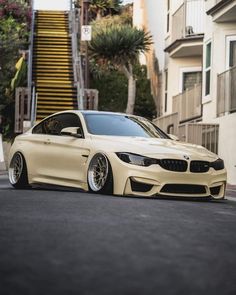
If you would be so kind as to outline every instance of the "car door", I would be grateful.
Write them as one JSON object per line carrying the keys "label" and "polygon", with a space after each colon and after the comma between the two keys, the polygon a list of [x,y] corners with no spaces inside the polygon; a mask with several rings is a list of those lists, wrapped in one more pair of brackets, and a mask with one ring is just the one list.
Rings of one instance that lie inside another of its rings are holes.
{"label": "car door", "polygon": [[89,151],[86,145],[86,141],[84,137],[80,138],[75,138],[71,136],[63,136],[60,134],[62,129],[68,127],[77,127],[82,129],[79,117],[74,113],[63,113],[54,116],[45,121],[43,127],[45,131],[41,144],[41,150],[38,149],[36,158],[37,164],[37,175],[42,178],[44,182],[61,185],[82,185],[87,179],[87,174],[85,170],[85,165]]}

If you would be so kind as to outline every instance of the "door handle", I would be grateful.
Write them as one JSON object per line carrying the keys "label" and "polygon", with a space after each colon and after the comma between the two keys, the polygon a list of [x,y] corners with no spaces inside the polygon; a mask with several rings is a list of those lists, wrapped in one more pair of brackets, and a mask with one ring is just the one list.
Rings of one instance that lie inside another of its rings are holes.
{"label": "door handle", "polygon": [[44,144],[47,145],[51,143],[51,142],[48,138],[45,142],[44,140]]}

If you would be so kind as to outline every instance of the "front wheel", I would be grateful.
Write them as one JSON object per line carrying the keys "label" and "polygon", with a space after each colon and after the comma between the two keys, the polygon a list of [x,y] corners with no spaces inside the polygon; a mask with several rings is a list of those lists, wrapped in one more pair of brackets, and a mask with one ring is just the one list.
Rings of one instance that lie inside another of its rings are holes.
{"label": "front wheel", "polygon": [[29,187],[28,178],[27,168],[25,160],[23,156],[20,152],[16,152],[18,153],[15,153],[11,161],[9,168],[9,180],[12,186],[18,189],[21,189]]}
{"label": "front wheel", "polygon": [[95,193],[109,194],[113,194],[113,178],[111,166],[108,159],[107,158],[104,154],[100,153],[97,153],[92,159],[89,165],[88,172],[88,182],[89,190]]}

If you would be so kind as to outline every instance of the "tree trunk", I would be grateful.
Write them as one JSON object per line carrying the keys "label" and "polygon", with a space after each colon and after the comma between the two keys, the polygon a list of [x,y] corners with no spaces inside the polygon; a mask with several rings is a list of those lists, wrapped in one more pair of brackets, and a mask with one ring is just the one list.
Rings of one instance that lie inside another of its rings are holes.
{"label": "tree trunk", "polygon": [[102,17],[102,13],[101,9],[98,9],[97,12],[96,16],[96,20],[100,20]]}
{"label": "tree trunk", "polygon": [[136,81],[133,76],[134,75],[130,75],[129,79],[128,80],[128,97],[126,111],[127,114],[133,114],[134,110],[135,101],[136,93]]}

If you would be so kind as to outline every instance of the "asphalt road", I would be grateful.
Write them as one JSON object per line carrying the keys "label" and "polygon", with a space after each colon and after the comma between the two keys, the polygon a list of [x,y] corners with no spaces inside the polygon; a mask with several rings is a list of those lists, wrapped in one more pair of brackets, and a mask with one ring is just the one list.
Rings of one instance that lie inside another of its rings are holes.
{"label": "asphalt road", "polygon": [[232,199],[220,202],[186,201],[116,197],[96,195],[67,190],[36,189],[19,191],[10,188],[4,176],[0,176],[0,295],[23,295],[42,294],[46,295],[71,294],[81,295],[86,294],[104,294],[111,295],[116,294],[141,295],[156,294],[160,295],[177,294],[185,295],[198,294],[231,294],[236,295],[236,202]]}

